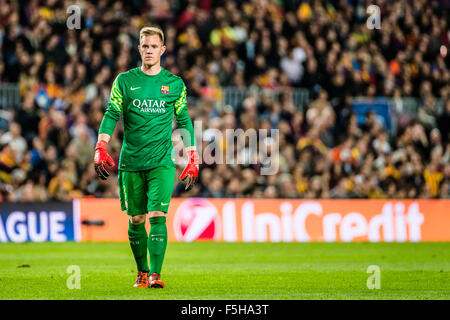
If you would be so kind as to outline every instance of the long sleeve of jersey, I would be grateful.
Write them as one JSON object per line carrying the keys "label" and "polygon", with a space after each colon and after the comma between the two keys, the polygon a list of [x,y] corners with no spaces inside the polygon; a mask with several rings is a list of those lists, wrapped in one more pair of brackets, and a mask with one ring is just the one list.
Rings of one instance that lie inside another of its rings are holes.
{"label": "long sleeve of jersey", "polygon": [[104,133],[108,134],[108,135],[112,136],[117,123],[122,113],[123,109],[123,92],[119,81],[120,73],[114,81],[111,89],[110,100],[99,129],[99,134]]}
{"label": "long sleeve of jersey", "polygon": [[196,145],[195,141],[195,137],[194,130],[188,111],[186,97],[186,86],[182,82],[182,87],[179,98],[176,101],[174,106],[175,110],[176,121],[178,128],[182,128],[186,130],[189,134],[189,139],[186,139],[182,135],[184,147],[194,146]]}

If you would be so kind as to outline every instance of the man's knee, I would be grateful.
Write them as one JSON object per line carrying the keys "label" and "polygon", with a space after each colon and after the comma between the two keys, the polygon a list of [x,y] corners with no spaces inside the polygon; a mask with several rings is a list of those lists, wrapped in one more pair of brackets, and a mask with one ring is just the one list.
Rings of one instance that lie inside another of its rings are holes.
{"label": "man's knee", "polygon": [[149,211],[149,218],[156,217],[166,216],[165,215],[165,213],[161,211]]}
{"label": "man's knee", "polygon": [[141,214],[143,215],[139,215],[131,216],[131,223],[134,225],[136,225],[144,223],[146,219],[146,214]]}

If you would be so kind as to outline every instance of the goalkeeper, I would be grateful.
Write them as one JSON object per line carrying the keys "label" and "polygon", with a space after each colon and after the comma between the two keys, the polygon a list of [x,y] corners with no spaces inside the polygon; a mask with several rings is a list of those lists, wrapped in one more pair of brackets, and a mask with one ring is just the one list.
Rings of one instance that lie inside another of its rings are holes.
{"label": "goalkeeper", "polygon": [[[172,125],[174,114],[179,128],[184,128],[190,135],[184,135],[183,142],[188,159],[188,164],[179,178],[186,182],[186,189],[190,189],[195,182],[199,168],[198,154],[195,148],[195,140],[192,123],[188,113],[186,102],[186,88],[182,79],[161,67],[160,59],[165,50],[163,31],[155,27],[146,27],[140,30],[140,43],[138,47],[143,65],[118,75],[112,85],[110,100],[100,126],[98,140],[95,149],[94,165],[97,175],[103,180],[109,176],[107,169],[113,167],[115,163],[107,152],[107,146],[118,120],[122,116],[124,135],[118,169],[118,175],[121,209],[126,211],[130,217],[128,229],[129,241],[136,262],[138,273],[134,287],[164,288],[164,285],[160,278],[167,242],[166,214],[167,214],[175,180],[175,169],[172,139]],[[144,225],[149,214],[150,230],[149,236]],[[147,260],[147,249],[150,257],[150,269]]]}

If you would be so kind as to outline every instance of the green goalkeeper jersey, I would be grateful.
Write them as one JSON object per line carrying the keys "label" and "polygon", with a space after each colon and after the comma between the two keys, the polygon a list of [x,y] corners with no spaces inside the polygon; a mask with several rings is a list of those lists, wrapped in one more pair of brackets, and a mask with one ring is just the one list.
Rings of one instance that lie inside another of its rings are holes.
{"label": "green goalkeeper jersey", "polygon": [[186,129],[190,135],[189,139],[183,140],[184,146],[195,146],[194,130],[188,113],[186,99],[186,88],[182,79],[163,68],[157,75],[147,75],[138,67],[118,75],[113,83],[111,90],[110,100],[98,133],[104,133],[112,135],[118,120],[122,116],[124,135],[118,169],[125,171],[139,171],[167,165],[174,166],[173,145],[171,138],[173,118],[175,114],[178,127]]}

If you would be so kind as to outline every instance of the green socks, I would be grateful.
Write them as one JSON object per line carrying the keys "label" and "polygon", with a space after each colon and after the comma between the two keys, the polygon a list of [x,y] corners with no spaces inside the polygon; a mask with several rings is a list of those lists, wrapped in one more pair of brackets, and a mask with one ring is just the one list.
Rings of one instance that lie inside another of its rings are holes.
{"label": "green socks", "polygon": [[149,268],[147,260],[147,248],[150,255],[150,264],[151,268],[150,273],[157,272],[160,276],[167,245],[167,236],[166,217],[163,216],[159,217],[154,217],[149,219],[151,227],[150,228],[150,234],[148,237],[145,227],[145,223],[134,225],[129,220],[129,226],[128,233],[130,245],[135,259],[138,271],[144,272],[148,272]]}
{"label": "green socks", "polygon": [[147,259],[147,232],[145,228],[145,223],[137,225],[133,225],[129,220],[129,226],[128,233],[130,245],[136,262],[138,271],[144,272],[148,272],[149,270]]}
{"label": "green socks", "polygon": [[150,266],[151,268],[150,273],[157,272],[160,276],[167,244],[167,237],[166,216],[161,216],[159,217],[153,217],[149,219],[151,227],[150,232],[148,239],[148,248],[150,256]]}

